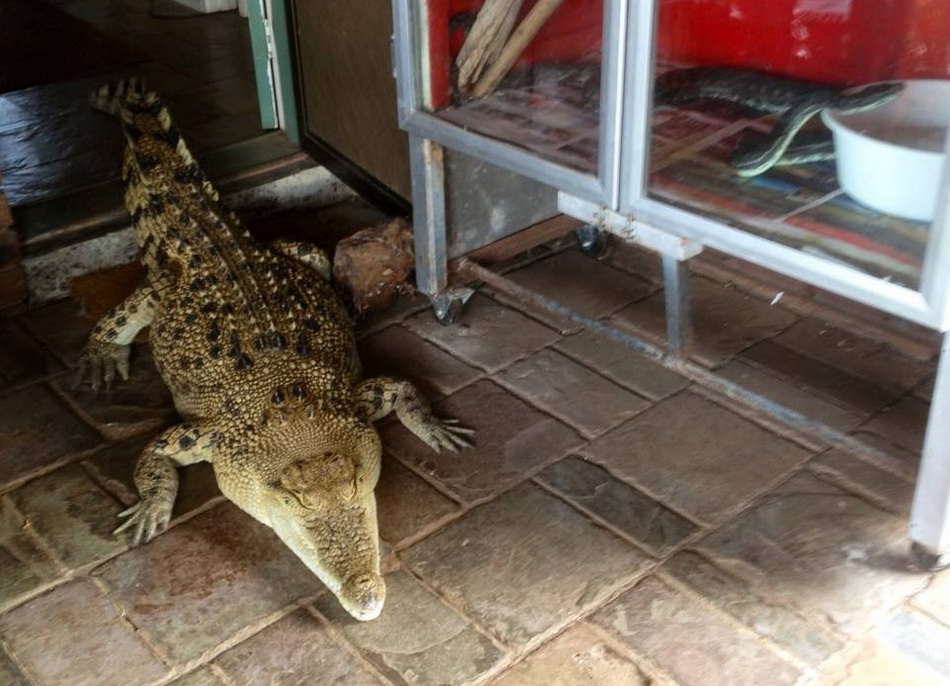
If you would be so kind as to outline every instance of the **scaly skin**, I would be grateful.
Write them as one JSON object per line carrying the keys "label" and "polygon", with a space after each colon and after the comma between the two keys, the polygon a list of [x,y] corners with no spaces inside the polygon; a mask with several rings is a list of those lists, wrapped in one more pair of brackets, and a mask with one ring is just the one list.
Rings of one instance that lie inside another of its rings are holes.
{"label": "scaly skin", "polygon": [[465,447],[471,430],[435,417],[422,395],[408,382],[390,378],[362,380],[351,321],[328,281],[330,260],[314,246],[284,240],[267,247],[256,242],[219,203],[218,194],[203,176],[156,95],[134,80],[101,88],[92,99],[95,107],[120,116],[127,141],[123,165],[126,201],[148,273],[147,283],[97,323],[83,356],[79,378],[90,377],[94,388],[128,376],[129,345],[140,329],[149,324],[152,353],[183,420],[151,441],[137,463],[134,477],[141,501],[121,515],[129,518],[116,531],[132,530],[134,544],[146,542],[168,525],[177,489],[176,467],[204,460],[212,463],[220,490],[235,504],[272,529],[336,595],[344,608],[359,620],[373,619],[380,613],[386,593],[380,569],[374,490],[380,472],[381,444],[372,422],[394,410],[401,421],[435,451]]}

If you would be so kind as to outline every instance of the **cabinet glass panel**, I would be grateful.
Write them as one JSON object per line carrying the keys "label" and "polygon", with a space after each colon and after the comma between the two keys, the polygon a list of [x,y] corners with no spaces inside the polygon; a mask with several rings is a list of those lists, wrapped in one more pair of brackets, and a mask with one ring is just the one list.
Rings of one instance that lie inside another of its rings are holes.
{"label": "cabinet glass panel", "polygon": [[604,0],[430,0],[422,5],[429,52],[429,73],[425,100],[433,113],[459,127],[518,146],[547,160],[577,171],[596,174],[598,157]]}
{"label": "cabinet glass panel", "polygon": [[912,288],[918,287],[943,171],[945,141],[950,113],[950,1],[779,0],[660,0],[657,27],[650,154],[647,188],[650,197]]}

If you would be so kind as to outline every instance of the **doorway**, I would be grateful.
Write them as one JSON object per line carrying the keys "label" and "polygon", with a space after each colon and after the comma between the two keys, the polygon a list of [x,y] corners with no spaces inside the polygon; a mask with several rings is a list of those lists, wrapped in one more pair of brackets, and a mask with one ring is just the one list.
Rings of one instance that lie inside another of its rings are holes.
{"label": "doorway", "polygon": [[[266,40],[254,40],[266,35],[264,2],[258,0],[246,18],[236,9],[204,13],[170,0],[0,0],[0,57],[4,65],[0,79],[0,166],[5,194],[14,212],[28,219],[37,205],[117,181],[122,140],[115,122],[88,107],[88,93],[99,83],[134,75],[144,78],[148,86],[161,94],[188,143],[202,162],[213,153],[256,140],[278,126],[274,72]],[[236,0],[181,0],[197,6],[223,6]]]}

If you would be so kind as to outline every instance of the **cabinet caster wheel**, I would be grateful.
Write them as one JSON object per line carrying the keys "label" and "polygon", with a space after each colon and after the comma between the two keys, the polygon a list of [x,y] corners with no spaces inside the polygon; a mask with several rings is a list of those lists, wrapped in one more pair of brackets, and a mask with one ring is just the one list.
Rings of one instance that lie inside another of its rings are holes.
{"label": "cabinet caster wheel", "polygon": [[584,254],[598,259],[603,257],[607,254],[608,246],[608,237],[607,233],[590,225],[584,225],[575,230],[575,234],[579,248]]}
{"label": "cabinet caster wheel", "polygon": [[910,560],[914,567],[924,572],[938,572],[950,568],[950,553],[946,553],[942,555],[934,553],[919,543],[913,542],[910,548]]}
{"label": "cabinet caster wheel", "polygon": [[462,287],[447,290],[431,298],[433,313],[437,321],[444,326],[454,325],[461,320],[465,305],[475,292],[472,288]]}

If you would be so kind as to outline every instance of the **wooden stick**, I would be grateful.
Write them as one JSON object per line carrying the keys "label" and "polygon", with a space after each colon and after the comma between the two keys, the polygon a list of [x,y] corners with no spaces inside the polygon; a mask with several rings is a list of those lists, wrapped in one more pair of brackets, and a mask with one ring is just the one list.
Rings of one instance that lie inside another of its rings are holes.
{"label": "wooden stick", "polygon": [[473,88],[472,95],[476,97],[487,95],[493,91],[511,68],[525,49],[536,36],[545,23],[565,0],[538,0],[512,35],[496,61],[492,63]]}
{"label": "wooden stick", "polygon": [[479,12],[456,59],[458,70],[458,89],[464,91],[478,79],[483,69],[497,58],[512,31],[523,0],[487,0]]}

